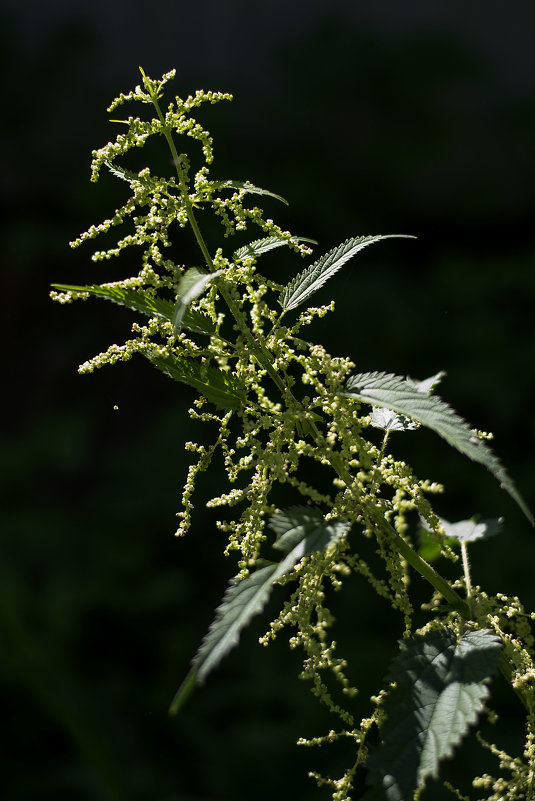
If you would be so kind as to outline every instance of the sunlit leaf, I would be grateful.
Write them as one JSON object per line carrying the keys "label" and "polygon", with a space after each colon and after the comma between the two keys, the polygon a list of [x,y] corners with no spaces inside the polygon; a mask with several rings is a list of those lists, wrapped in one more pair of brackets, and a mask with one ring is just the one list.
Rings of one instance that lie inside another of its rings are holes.
{"label": "sunlit leaf", "polygon": [[420,392],[406,380],[396,375],[380,372],[357,374],[348,380],[344,394],[369,404],[385,407],[410,418],[435,431],[451,445],[474,461],[481,463],[494,475],[501,485],[519,505],[532,524],[535,520],[501,463],[486,443],[475,436],[466,422],[448,405],[438,397]]}
{"label": "sunlit leaf", "polygon": [[142,178],[136,173],[113,164],[108,161],[104,161],[104,163],[113,175],[129,183],[138,183],[144,185],[150,184],[147,178]]}
{"label": "sunlit leaf", "polygon": [[233,255],[234,261],[239,261],[248,258],[255,258],[264,253],[268,252],[273,249],[286,245],[291,242],[304,242],[317,245],[317,241],[304,237],[281,238],[276,236],[268,236],[254,241],[236,250]]}
{"label": "sunlit leaf", "polygon": [[281,196],[272,192],[258,187],[246,181],[245,182],[236,180],[224,180],[222,181],[211,181],[210,185],[215,188],[220,189],[235,189],[253,194],[268,196],[278,200],[288,206],[288,202]]}
{"label": "sunlit leaf", "polygon": [[[174,305],[171,301],[149,294],[142,290],[128,287],[91,285],[86,286],[59,284],[52,284],[55,290],[72,293],[74,297],[86,294],[104,298],[117,304],[152,317],[158,316],[172,323],[174,310]],[[187,309],[183,318],[183,327],[192,332],[210,335],[215,333],[215,325],[208,315]]]}
{"label": "sunlit leaf", "polygon": [[394,237],[415,238],[404,235],[380,235],[376,236],[363,236],[349,239],[326,254],[295,277],[282,292],[279,298],[279,303],[284,311],[290,310],[300,305],[325,284],[327,280],[331,277],[350,259],[365,247],[381,240]]}
{"label": "sunlit leaf", "polygon": [[243,402],[242,394],[238,385],[231,375],[214,367],[206,367],[193,360],[170,355],[163,355],[156,353],[144,352],[144,354],[156,368],[160,370],[173,379],[189,385],[198,391],[219,408],[225,410],[237,410]]}
{"label": "sunlit leaf", "polygon": [[417,424],[413,422],[405,416],[396,413],[389,409],[379,407],[375,407],[372,411],[370,417],[370,424],[374,427],[379,428],[385,431],[396,431],[413,430],[417,428]]}
{"label": "sunlit leaf", "polygon": [[[413,430],[417,429],[418,425],[405,416],[396,413],[389,409],[381,407],[374,407],[370,416],[370,422],[372,426],[388,432],[394,431]],[[421,381],[417,381],[407,377],[407,382],[419,392],[427,394],[431,393],[434,388],[445,374],[443,371]]]}
{"label": "sunlit leaf", "polygon": [[181,278],[178,286],[177,295],[177,299],[173,311],[172,323],[176,334],[179,331],[183,323],[189,304],[203,293],[205,289],[212,280],[221,274],[221,270],[211,273],[206,273],[194,267],[187,270]]}
{"label": "sunlit leaf", "polygon": [[431,394],[442,379],[446,375],[445,371],[439,371],[434,375],[426,379],[420,381],[407,377],[407,382],[418,391],[427,394]]}

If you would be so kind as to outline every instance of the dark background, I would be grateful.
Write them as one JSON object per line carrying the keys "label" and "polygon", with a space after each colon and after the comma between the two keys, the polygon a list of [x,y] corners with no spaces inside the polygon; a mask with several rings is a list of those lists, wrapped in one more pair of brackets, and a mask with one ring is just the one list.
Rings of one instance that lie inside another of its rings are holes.
{"label": "dark background", "polygon": [[[352,235],[401,232],[418,235],[418,240],[391,240],[368,249],[329,283],[317,300],[336,299],[337,311],[310,332],[334,353],[351,356],[361,370],[382,369],[419,378],[447,370],[440,394],[473,424],[496,433],[494,448],[534,509],[534,260],[535,8],[531,2],[341,2],[135,1],[26,3],[4,0],[1,15],[2,102],[1,251],[4,332],[2,474],[2,526],[0,575],[1,785],[6,800],[230,801],[329,797],[305,775],[314,768],[338,777],[354,758],[349,748],[297,749],[296,737],[319,735],[336,725],[297,679],[300,657],[282,642],[261,651],[256,642],[283,593],[177,719],[168,719],[166,709],[234,569],[200,495],[193,529],[184,541],[172,538],[188,461],[182,445],[195,434],[185,412],[192,396],[139,361],[82,378],[76,365],[129,333],[130,312],[96,301],[64,308],[48,300],[50,282],[101,282],[138,271],[133,252],[114,263],[91,264],[91,246],[72,252],[66,243],[121,203],[123,187],[106,175],[98,186],[89,183],[90,151],[115,135],[105,109],[113,97],[139,83],[138,63],[154,78],[176,66],[175,92],[188,94],[199,87],[232,91],[236,101],[207,109],[201,117],[215,136],[214,176],[249,179],[287,197],[291,207],[268,206],[270,214],[297,233],[318,238],[320,254]],[[446,483],[448,493],[436,506],[447,519],[505,515],[503,535],[472,550],[473,579],[491,591],[517,592],[533,608],[534,535],[525,518],[484,469],[469,463],[432,435],[422,432],[392,446],[413,461],[421,475]],[[354,710],[365,715],[401,633],[400,623],[355,580],[332,602],[341,619],[333,634],[351,661],[350,677],[363,688]],[[499,732],[507,747],[518,748],[519,709],[506,693]],[[265,271],[285,281],[303,267],[290,257],[269,256]],[[453,764],[465,784],[476,757],[470,751]],[[183,236],[184,261],[198,257],[188,236]],[[214,473],[206,490],[223,481]]]}

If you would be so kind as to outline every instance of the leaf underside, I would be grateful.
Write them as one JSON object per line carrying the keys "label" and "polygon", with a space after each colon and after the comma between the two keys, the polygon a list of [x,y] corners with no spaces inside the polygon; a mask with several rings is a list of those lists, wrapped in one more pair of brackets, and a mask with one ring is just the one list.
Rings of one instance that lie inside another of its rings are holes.
{"label": "leaf underside", "polygon": [[379,235],[375,236],[362,236],[355,238],[351,238],[330,251],[295,277],[282,292],[279,298],[279,303],[285,312],[298,306],[324,285],[327,280],[331,277],[351,258],[359,251],[369,245],[381,240],[395,237],[412,238],[405,235]]}
{"label": "leaf underside", "polygon": [[[147,294],[145,291],[127,287],[91,285],[83,286],[60,284],[52,284],[55,290],[76,293],[86,293],[97,297],[101,297],[122,306],[141,313],[151,317],[156,316],[171,322],[173,321],[174,304],[170,300]],[[204,313],[187,309],[182,322],[183,327],[192,332],[208,335],[214,334],[216,330],[215,325],[211,319]]]}
{"label": "leaf underside", "polygon": [[[370,418],[370,422],[373,427],[379,428],[387,432],[406,430],[413,430],[417,428],[417,424],[412,421],[408,418],[383,407],[375,407],[372,411]],[[430,394],[446,373],[442,371],[426,379],[419,381],[407,378],[407,382],[419,392]]]}
{"label": "leaf underside", "polygon": [[[472,542],[487,539],[496,535],[500,532],[503,521],[503,517],[482,520],[478,522],[471,520],[465,520],[453,523],[439,517],[439,521],[444,529],[446,538],[452,538],[461,542]],[[427,531],[431,530],[427,522],[424,518],[420,518],[421,525]]]}
{"label": "leaf underside", "polygon": [[170,707],[171,714],[175,714],[195,684],[202,684],[208,675],[238,642],[240,634],[250,620],[264,609],[274,584],[277,580],[291,571],[296,563],[306,554],[324,549],[341,538],[350,529],[347,521],[337,520],[325,521],[320,510],[305,507],[294,507],[272,516],[268,526],[278,535],[274,546],[286,553],[280,563],[264,566],[240,581],[231,580],[209,629],[191,663],[191,669],[176,695]]}
{"label": "leaf underside", "polygon": [[407,801],[418,787],[422,786],[429,777],[437,777],[440,762],[452,755],[455,748],[478,718],[489,694],[488,681],[498,670],[501,648],[500,638],[488,630],[467,632],[459,641],[452,632],[432,632],[400,642],[401,652],[393,662],[388,680],[396,683],[395,688],[390,692],[384,705],[386,720],[381,728],[382,744],[373,752],[368,761],[370,791],[364,796],[364,801]]}
{"label": "leaf underside", "polygon": [[184,319],[189,305],[204,292],[209,283],[221,274],[221,269],[212,273],[207,273],[195,267],[187,270],[180,280],[177,292],[177,299],[173,309],[173,315],[172,322],[176,334],[184,323]]}
{"label": "leaf underside", "polygon": [[389,409],[381,407],[375,407],[372,411],[370,417],[370,423],[373,427],[381,429],[388,432],[395,431],[400,431],[413,430],[417,428],[417,424],[412,421],[404,415],[400,415]]}
{"label": "leaf underside", "polygon": [[406,380],[398,376],[382,372],[356,374],[348,380],[344,394],[369,404],[385,407],[410,418],[435,431],[451,445],[474,461],[481,463],[493,474],[500,484],[518,504],[531,523],[535,524],[533,516],[500,462],[486,443],[474,436],[468,424],[447,404],[438,397],[420,392]]}

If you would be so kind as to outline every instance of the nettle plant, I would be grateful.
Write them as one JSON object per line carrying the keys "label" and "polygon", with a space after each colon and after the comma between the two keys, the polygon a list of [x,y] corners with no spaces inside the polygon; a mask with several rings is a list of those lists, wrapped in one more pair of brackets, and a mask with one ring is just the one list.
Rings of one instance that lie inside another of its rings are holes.
{"label": "nettle plant", "polygon": [[[351,359],[331,356],[321,345],[304,338],[303,328],[334,309],[332,304],[312,308],[310,299],[350,258],[385,236],[361,236],[347,240],[300,271],[283,287],[257,271],[260,256],[282,246],[308,258],[313,242],[281,229],[260,207],[250,204],[250,196],[280,197],[244,181],[211,179],[212,137],[191,115],[200,104],[232,99],[228,94],[200,91],[184,100],[177,96],[164,113],[159,102],[173,71],[154,81],[142,72],[142,85],[112,102],[109,112],[132,100],[149,106],[155,115],[149,120],[129,116],[116,140],[93,152],[92,180],[96,182],[103,167],[130,185],[131,197],[113,216],[80,236],[74,247],[129,222],[132,227],[112,248],[94,253],[93,261],[110,259],[132,245],[141,249],[140,273],[123,281],[85,286],[54,284],[53,297],[63,303],[96,295],[143,314],[146,322],[132,324],[133,337],[80,365],[81,374],[141,354],[158,369],[195,392],[189,414],[212,432],[207,444],[186,442],[186,449],[197,455],[185,479],[178,535],[190,529],[195,482],[219,450],[228,475],[229,491],[208,501],[208,507],[229,507],[217,524],[227,539],[225,554],[238,553],[238,566],[170,709],[175,714],[193,687],[202,683],[238,641],[241,631],[265,606],[276,584],[286,586],[286,601],[260,641],[266,645],[284,629],[290,630],[290,646],[305,652],[301,676],[338,722],[328,733],[299,743],[315,746],[348,738],[354,742],[354,759],[341,779],[312,774],[320,785],[331,786],[334,800],[357,799],[399,801],[421,798],[427,780],[438,777],[440,762],[449,758],[474,724],[497,717],[487,706],[491,678],[500,671],[524,710],[525,744],[521,756],[512,756],[479,735],[480,743],[496,757],[496,775],[484,774],[471,780],[479,800],[498,801],[535,798],[535,665],[531,619],[517,597],[490,596],[471,582],[467,552],[470,543],[497,534],[502,519],[451,523],[436,515],[430,500],[443,487],[417,477],[406,462],[398,460],[387,450],[391,435],[427,426],[469,458],[484,465],[519,505],[533,525],[533,517],[486,440],[491,436],[473,429],[433,392],[443,373],[419,382],[383,372],[357,373]],[[401,615],[399,654],[389,668],[384,686],[370,699],[368,716],[357,721],[344,658],[338,655],[329,633],[334,621],[325,599],[354,573]],[[146,165],[136,173],[117,163],[130,150],[143,147],[150,137],[164,138],[171,153],[169,176],[154,175]],[[203,266],[185,267],[171,259],[171,240],[181,228],[190,229],[202,254]],[[409,582],[414,571],[429,583],[428,624],[415,629]],[[212,212],[223,226],[222,248],[210,249],[198,224],[199,211]],[[178,147],[189,138],[202,148],[203,164],[193,175],[190,157]],[[458,580],[449,583],[433,566],[439,556],[458,565]],[[327,487],[310,484],[310,463],[317,463],[332,474]],[[283,484],[296,503],[281,510],[273,501],[273,490]],[[257,237],[234,250],[228,244],[233,236],[253,228]],[[373,541],[378,564],[360,555],[367,541]],[[446,782],[454,797],[470,798]]]}

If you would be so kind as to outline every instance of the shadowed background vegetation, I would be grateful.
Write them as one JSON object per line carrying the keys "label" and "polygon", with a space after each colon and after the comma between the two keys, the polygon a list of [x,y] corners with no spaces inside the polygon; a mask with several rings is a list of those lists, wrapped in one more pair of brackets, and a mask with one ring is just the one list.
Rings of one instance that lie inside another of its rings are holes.
{"label": "shadowed background vegetation", "polygon": [[[305,774],[322,768],[336,778],[352,760],[351,751],[297,749],[295,740],[336,726],[297,679],[300,655],[289,651],[284,640],[265,650],[257,645],[270,611],[245,634],[243,643],[174,720],[165,712],[234,569],[202,498],[225,481],[216,471],[201,482],[195,526],[184,541],[172,538],[188,461],[184,440],[209,436],[185,417],[192,395],[139,360],[83,378],[76,375],[77,364],[129,334],[130,312],[96,300],[63,308],[47,300],[50,282],[102,282],[137,272],[136,254],[93,265],[90,246],[71,252],[66,243],[121,204],[126,187],[107,174],[97,186],[89,183],[90,151],[116,134],[105,113],[111,98],[139,82],[138,63],[153,77],[177,66],[176,93],[213,88],[235,93],[235,102],[204,109],[201,116],[215,138],[214,176],[251,180],[288,198],[290,209],[270,201],[270,215],[300,235],[319,239],[318,255],[350,236],[373,233],[411,233],[417,240],[390,240],[364,251],[321,291],[317,302],[336,301],[336,313],[313,325],[309,334],[337,354],[351,356],[360,370],[382,369],[417,378],[448,371],[439,393],[473,424],[496,433],[494,446],[532,510],[535,506],[534,327],[535,57],[530,39],[535,14],[531,3],[511,2],[504,20],[495,3],[444,4],[379,2],[365,9],[354,3],[140,2],[22,4],[5,2],[0,27],[3,88],[1,260],[5,332],[0,587],[0,679],[3,689],[1,772],[6,801],[120,801],[229,801],[327,798]],[[503,535],[473,549],[473,579],[489,590],[516,593],[533,609],[534,531],[484,469],[469,463],[428,432],[392,437],[395,453],[413,461],[419,474],[445,483],[448,493],[436,506],[446,519],[505,515]],[[352,664],[350,676],[363,689],[354,706],[363,715],[401,635],[401,623],[356,580],[332,601],[341,621],[333,633]],[[263,260],[265,274],[285,282],[303,266],[277,250]],[[200,263],[189,232],[177,234],[175,260]],[[504,708],[500,730],[507,745],[516,748],[514,700]],[[455,762],[457,775],[470,777],[472,751]]]}

